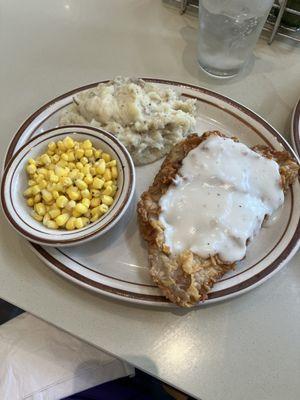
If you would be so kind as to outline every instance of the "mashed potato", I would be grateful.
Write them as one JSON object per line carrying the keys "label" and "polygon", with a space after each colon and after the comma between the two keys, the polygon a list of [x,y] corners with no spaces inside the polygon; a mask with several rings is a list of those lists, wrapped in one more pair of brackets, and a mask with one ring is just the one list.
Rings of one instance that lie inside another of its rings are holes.
{"label": "mashed potato", "polygon": [[62,112],[60,120],[60,125],[77,124],[91,125],[102,128],[113,133],[126,147],[131,154],[136,165],[146,164],[154,161],[162,157],[171,149],[173,145],[180,141],[195,128],[195,101],[190,99],[182,100],[174,90],[167,88],[162,88],[157,85],[139,79],[135,80],[120,77],[107,83],[100,84],[96,87],[80,93],[74,97],[73,103]]}

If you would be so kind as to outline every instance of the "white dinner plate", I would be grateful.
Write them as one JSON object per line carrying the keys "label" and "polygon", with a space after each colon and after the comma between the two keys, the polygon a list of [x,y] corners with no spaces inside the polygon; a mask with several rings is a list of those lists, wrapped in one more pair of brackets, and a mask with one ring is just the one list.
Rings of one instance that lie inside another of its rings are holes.
{"label": "white dinner plate", "polygon": [[[136,168],[136,196],[131,207],[115,227],[107,234],[100,238],[79,246],[61,249],[31,244],[32,249],[46,264],[68,279],[94,291],[119,299],[142,304],[165,306],[171,306],[170,302],[164,298],[149,276],[146,246],[139,233],[136,217],[136,203],[139,196],[149,186],[160,166],[162,159],[152,164]],[[268,227],[263,227],[260,233],[249,245],[245,259],[239,263],[235,271],[228,273],[216,284],[208,295],[207,303],[218,301],[243,293],[260,284],[270,277],[284,265],[295,253],[299,245],[300,190],[298,180],[287,193],[284,205],[276,220]],[[253,112],[235,101],[209,90],[195,86],[175,82],[152,79],[145,79],[159,85],[171,87],[186,98],[193,98],[197,100],[197,132],[202,133],[207,130],[219,130],[228,135],[235,135],[246,145],[266,144],[275,149],[293,151],[283,137],[263,119]],[[47,103],[26,120],[14,137],[7,152],[6,163],[14,152],[29,139],[50,128],[57,126],[61,110],[70,104],[75,93],[93,87],[96,83],[71,91]]]}
{"label": "white dinner plate", "polygon": [[293,113],[291,123],[291,138],[293,145],[294,148],[298,155],[299,157],[300,155],[300,98],[293,111]]}

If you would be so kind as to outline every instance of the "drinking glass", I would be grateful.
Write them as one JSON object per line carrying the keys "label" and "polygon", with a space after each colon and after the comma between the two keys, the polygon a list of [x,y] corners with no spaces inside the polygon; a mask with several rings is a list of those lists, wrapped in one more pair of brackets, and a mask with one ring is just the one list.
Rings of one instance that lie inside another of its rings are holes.
{"label": "drinking glass", "polygon": [[199,27],[198,50],[198,60],[201,67],[207,72],[215,76],[222,77],[228,77],[236,75],[243,67],[250,57],[254,48],[274,0],[199,0]]}

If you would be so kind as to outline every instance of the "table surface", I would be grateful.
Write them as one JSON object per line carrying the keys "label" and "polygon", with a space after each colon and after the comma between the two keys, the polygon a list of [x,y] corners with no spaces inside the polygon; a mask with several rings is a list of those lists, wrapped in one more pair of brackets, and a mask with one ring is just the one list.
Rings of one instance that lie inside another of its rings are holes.
{"label": "table surface", "polygon": [[[299,254],[280,272],[261,286],[242,296],[225,302],[188,311],[143,308],[111,300],[85,290],[67,281],[45,266],[31,251],[26,244],[8,225],[1,212],[0,297],[116,356],[203,400],[275,400],[280,399],[295,400],[300,398],[300,281]],[[117,75],[158,77],[202,85],[229,96],[251,108],[272,124],[288,138],[291,112],[300,94],[300,48],[295,45],[275,41],[270,48],[262,38],[256,47],[254,61],[241,76],[230,80],[215,80],[206,76],[199,70],[196,60],[197,18],[190,16],[183,16],[163,2],[150,0],[27,0],[26,4],[17,0],[0,0],[0,41],[1,57],[0,76],[1,160],[14,133],[25,118],[48,100],[75,87]]]}

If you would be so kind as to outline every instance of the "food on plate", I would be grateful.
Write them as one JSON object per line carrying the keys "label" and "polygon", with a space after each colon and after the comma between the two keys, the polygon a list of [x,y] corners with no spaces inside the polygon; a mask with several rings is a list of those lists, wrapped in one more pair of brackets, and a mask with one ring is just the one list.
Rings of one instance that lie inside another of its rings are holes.
{"label": "food on plate", "polygon": [[284,193],[297,177],[299,168],[297,164],[286,151],[276,151],[269,147],[259,145],[251,149],[234,138],[229,138],[216,131],[212,131],[200,136],[193,134],[175,146],[167,156],[148,191],[143,193],[137,207],[141,233],[148,244],[150,271],[152,277],[167,298],[178,305],[188,307],[207,298],[207,294],[216,281],[220,279],[225,273],[235,267],[236,262],[244,258],[248,242],[258,233],[265,218],[269,216],[283,204]]}
{"label": "food on plate", "polygon": [[150,163],[162,157],[169,152],[173,145],[179,142],[195,128],[195,99],[181,99],[175,91],[169,88],[163,88],[155,84],[146,82],[141,79],[134,79],[118,77],[114,80],[100,84],[96,87],[86,90],[75,95],[73,103],[62,112],[60,119],[60,125],[76,124],[91,125],[95,127],[100,127],[114,134],[126,147],[130,153],[136,165],[140,165]]}
{"label": "food on plate", "polygon": [[62,141],[50,142],[46,152],[34,159],[29,159],[26,168],[28,178],[28,187],[23,193],[27,200],[27,205],[32,208],[32,216],[50,229],[64,229],[69,230],[80,229],[97,220],[108,211],[114,200],[118,188],[117,184],[118,172],[117,162],[108,154],[99,149],[94,148],[90,139],[79,142],[67,136]]}

